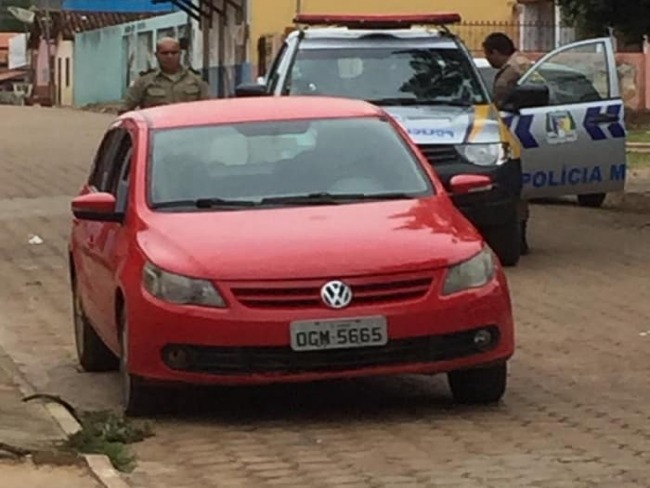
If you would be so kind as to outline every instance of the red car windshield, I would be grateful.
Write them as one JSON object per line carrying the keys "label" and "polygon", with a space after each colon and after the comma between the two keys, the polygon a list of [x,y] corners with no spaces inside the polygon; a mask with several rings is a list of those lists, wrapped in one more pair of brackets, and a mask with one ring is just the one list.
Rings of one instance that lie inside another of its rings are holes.
{"label": "red car windshield", "polygon": [[316,195],[332,199],[354,195],[362,199],[389,197],[414,198],[433,194],[432,184],[417,158],[391,124],[377,118],[341,118],[293,121],[242,123],[157,130],[153,135],[148,184],[149,201],[152,207],[191,206],[191,202],[246,202],[258,204],[269,202],[280,203],[280,199],[299,198]]}

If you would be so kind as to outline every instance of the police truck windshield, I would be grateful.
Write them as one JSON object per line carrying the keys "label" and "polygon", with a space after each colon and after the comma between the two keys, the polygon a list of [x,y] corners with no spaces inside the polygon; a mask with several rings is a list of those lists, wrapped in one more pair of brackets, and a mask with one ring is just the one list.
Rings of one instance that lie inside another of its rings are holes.
{"label": "police truck windshield", "polygon": [[454,48],[393,47],[367,48],[312,48],[299,50],[287,81],[285,95],[326,95],[365,100],[380,105],[452,105],[467,106],[490,103],[464,51]]}

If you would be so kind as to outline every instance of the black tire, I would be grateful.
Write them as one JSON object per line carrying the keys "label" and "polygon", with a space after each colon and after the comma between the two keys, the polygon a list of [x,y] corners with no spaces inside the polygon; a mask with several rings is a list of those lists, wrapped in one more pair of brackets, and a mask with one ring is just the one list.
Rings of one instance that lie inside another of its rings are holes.
{"label": "black tire", "polygon": [[588,194],[578,195],[577,197],[579,205],[583,207],[594,208],[598,208],[602,207],[607,195],[606,193],[596,193],[594,194]]}
{"label": "black tire", "polygon": [[517,265],[521,257],[522,246],[521,243],[521,224],[515,217],[502,226],[485,228],[482,233],[486,241],[498,257],[502,265],[508,267],[513,267]]}
{"label": "black tire", "polygon": [[122,404],[125,415],[133,417],[149,416],[156,413],[158,401],[158,389],[146,384],[142,379],[130,374],[128,364],[128,327],[125,308],[121,307],[118,318],[119,323],[121,351],[119,365],[120,374],[122,378]]}
{"label": "black tire", "polygon": [[112,351],[107,347],[91,325],[84,312],[79,293],[77,280],[73,277],[72,284],[73,317],[75,332],[75,341],[78,360],[84,371],[89,372],[99,372],[114,371],[118,369],[119,365],[118,359]]}
{"label": "black tire", "polygon": [[499,402],[505,393],[507,384],[507,364],[503,364],[486,368],[456,371],[448,373],[448,382],[455,401],[461,404],[471,404],[478,405],[491,404]]}

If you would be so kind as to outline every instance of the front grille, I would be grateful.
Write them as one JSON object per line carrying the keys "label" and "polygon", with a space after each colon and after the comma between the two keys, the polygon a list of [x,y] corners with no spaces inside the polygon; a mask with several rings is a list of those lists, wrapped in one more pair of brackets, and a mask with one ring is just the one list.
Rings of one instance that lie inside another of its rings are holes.
{"label": "front grille", "polygon": [[[374,367],[427,363],[456,359],[487,351],[493,349],[498,345],[500,337],[498,327],[491,326],[458,333],[392,340],[386,346],[352,349],[309,352],[294,352],[288,347],[213,347],[171,344],[165,347],[162,352],[163,361],[172,369],[181,371],[226,375],[263,373],[292,374],[311,372],[332,372]],[[473,342],[477,330],[490,330],[493,340],[488,347],[479,348]],[[178,351],[182,351],[186,359],[181,367],[168,360],[168,356],[178,357]]]}
{"label": "front grille", "polygon": [[[230,285],[230,289],[235,298],[246,307],[255,308],[290,308],[288,309],[319,307],[324,306],[320,297],[320,289],[329,280],[309,280],[303,281],[240,283],[234,283]],[[353,295],[352,305],[362,305],[392,303],[423,298],[431,287],[433,280],[433,272],[424,273],[409,273],[405,274],[350,278],[342,280],[351,287]]]}
{"label": "front grille", "polygon": [[417,146],[432,166],[457,163],[461,161],[457,151],[453,145],[438,145],[422,144]]}

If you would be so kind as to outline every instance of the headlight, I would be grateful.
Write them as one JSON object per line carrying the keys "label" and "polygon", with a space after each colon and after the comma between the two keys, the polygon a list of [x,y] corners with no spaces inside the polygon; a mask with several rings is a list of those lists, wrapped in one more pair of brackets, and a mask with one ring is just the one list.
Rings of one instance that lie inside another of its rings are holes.
{"label": "headlight", "polygon": [[191,278],[166,272],[147,262],[143,269],[142,283],[145,290],[155,297],[166,302],[185,305],[194,305],[223,308],[226,307],[225,301],[211,283],[205,280]]}
{"label": "headlight", "polygon": [[456,146],[456,149],[460,155],[470,163],[481,166],[491,166],[503,164],[505,162],[510,158],[509,144],[495,143],[493,144],[466,144]]}
{"label": "headlight", "polygon": [[482,287],[491,281],[495,274],[495,263],[493,253],[488,247],[484,247],[482,251],[472,258],[449,269],[447,275],[443,288],[442,295],[448,295],[469,289]]}

